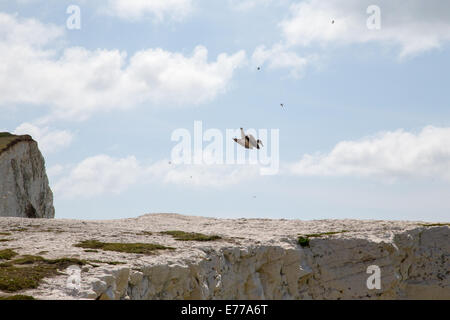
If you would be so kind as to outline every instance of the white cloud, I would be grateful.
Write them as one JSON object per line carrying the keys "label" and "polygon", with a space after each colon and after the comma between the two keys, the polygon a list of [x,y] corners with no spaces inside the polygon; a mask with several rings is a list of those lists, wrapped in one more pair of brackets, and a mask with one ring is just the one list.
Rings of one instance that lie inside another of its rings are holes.
{"label": "white cloud", "polygon": [[239,184],[240,183],[254,178],[259,175],[259,167],[255,165],[174,165],[170,165],[165,161],[161,161],[149,168],[149,172],[155,176],[159,177],[164,183],[179,185],[183,185],[201,187],[208,187],[221,188]]}
{"label": "white cloud", "polygon": [[50,24],[44,24],[34,19],[23,19],[19,21],[17,14],[11,15],[0,12],[0,43],[18,46],[25,44],[28,46],[40,46],[45,45],[54,40],[62,36],[64,32],[63,28]]}
{"label": "white cloud", "polygon": [[254,10],[260,8],[278,7],[283,6],[289,5],[292,1],[293,0],[228,0],[229,6],[233,9],[237,11],[248,12],[246,11]]}
{"label": "white cloud", "polygon": [[59,164],[56,164],[46,169],[46,171],[47,175],[51,178],[58,176],[64,172],[64,166]]}
{"label": "white cloud", "polygon": [[249,165],[179,165],[169,164],[169,160],[163,160],[147,165],[142,164],[133,156],[122,158],[115,158],[105,155],[97,155],[86,159],[72,167],[57,165],[50,168],[50,174],[53,178],[60,177],[52,187],[55,193],[67,198],[82,197],[92,197],[105,194],[119,194],[134,186],[152,183],[161,183],[192,187],[207,187],[220,188],[232,186],[259,176],[259,166]]}
{"label": "white cloud", "polygon": [[[418,54],[433,49],[439,48],[450,40],[450,2],[438,0],[425,1],[419,0],[411,0],[406,3],[398,1],[382,0],[374,3],[370,0],[306,0],[296,2],[289,7],[289,15],[279,23],[282,39],[271,47],[261,46],[257,47],[252,56],[252,64],[259,65],[267,63],[269,69],[289,69],[291,76],[296,77],[302,76],[307,66],[316,65],[325,51],[329,46],[376,43],[388,48],[398,49],[398,56],[401,58]],[[381,9],[381,28],[377,30],[370,30],[367,26],[368,19],[373,16],[373,11],[368,11],[368,7],[375,5]],[[256,0],[250,0],[242,2],[236,2],[235,7],[246,11],[258,5],[268,5],[272,1]],[[314,50],[315,54],[298,54],[299,50],[308,51]]]}
{"label": "white cloud", "polygon": [[71,144],[73,139],[73,135],[69,131],[65,130],[52,130],[48,127],[43,127],[41,128],[30,123],[23,123],[14,130],[14,134],[27,134],[31,135],[34,140],[38,142],[38,145],[41,152],[45,153],[49,153],[54,152],[58,150]]}
{"label": "white cloud", "polygon": [[362,139],[358,141],[343,141],[338,143],[329,154],[304,155],[299,162],[291,166],[291,173],[310,176],[368,176],[392,179],[403,177],[434,177],[450,179],[450,128],[441,128],[429,126],[417,134],[399,130],[380,133],[375,136]]}
{"label": "white cloud", "polygon": [[[247,11],[253,9],[258,6],[267,6],[275,1],[271,0],[229,0],[229,5],[234,9],[240,11]],[[277,0],[277,2],[281,1],[283,0]]]}
{"label": "white cloud", "polygon": [[167,18],[175,20],[180,20],[184,18],[193,11],[193,5],[192,0],[114,0],[109,0],[105,11],[110,14],[118,17],[122,19],[133,20],[139,20],[147,16],[152,17],[155,21],[160,22]]}
{"label": "white cloud", "polygon": [[62,34],[61,29],[50,25],[45,25],[33,19],[22,19],[0,12],[0,95],[0,105],[23,103],[37,105],[50,106],[52,110],[51,118],[85,119],[95,112],[116,109],[127,109],[139,104],[147,103],[152,107],[175,107],[195,105],[209,101],[226,90],[236,68],[241,67],[245,60],[245,52],[241,51],[232,55],[220,54],[214,62],[208,62],[207,49],[202,46],[197,46],[190,57],[156,48],[138,51],[127,60],[127,53],[116,50],[89,50],[79,47],[66,48],[58,57],[57,52],[47,48],[55,43]]}
{"label": "white cloud", "polygon": [[[401,57],[420,53],[431,49],[438,48],[450,40],[450,5],[449,1],[433,0],[428,1],[416,0],[411,0],[406,3],[402,1],[380,0],[375,3],[370,0],[305,0],[292,5],[290,9],[291,16],[280,24],[284,38],[289,45],[309,46],[315,44],[325,45],[332,44],[348,44],[373,42],[385,45],[401,47],[399,53]],[[381,30],[369,30],[366,25],[367,18],[371,15],[366,12],[369,5],[375,4],[381,8]],[[335,19],[334,25],[330,22]]]}
{"label": "white cloud", "polygon": [[252,61],[255,66],[260,66],[267,63],[269,69],[277,69],[282,68],[290,70],[290,75],[294,77],[300,77],[303,73],[306,67],[314,60],[314,56],[303,57],[299,56],[295,51],[290,50],[285,46],[281,44],[277,44],[267,50],[265,46],[260,46],[256,48],[252,56]]}
{"label": "white cloud", "polygon": [[71,170],[68,176],[62,178],[56,182],[53,188],[55,192],[70,197],[76,197],[80,196],[87,197],[92,197],[107,193],[117,194],[125,190],[137,182],[141,175],[144,169],[133,156],[121,159],[115,159],[105,155],[93,156],[82,161]]}

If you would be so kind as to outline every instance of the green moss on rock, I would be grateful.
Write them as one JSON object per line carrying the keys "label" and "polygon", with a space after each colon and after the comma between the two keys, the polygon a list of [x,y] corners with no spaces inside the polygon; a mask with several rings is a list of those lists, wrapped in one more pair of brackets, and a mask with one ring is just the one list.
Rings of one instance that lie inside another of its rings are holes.
{"label": "green moss on rock", "polygon": [[171,231],[166,231],[160,232],[163,234],[172,236],[175,240],[182,241],[212,241],[216,240],[221,239],[221,237],[217,235],[207,235],[199,233],[189,232],[174,230],[169,230]]}
{"label": "green moss on rock", "polygon": [[31,136],[27,135],[16,135],[6,132],[0,132],[0,154],[8,149],[15,144],[21,141],[32,141],[32,140]]}
{"label": "green moss on rock", "polygon": [[9,260],[18,255],[16,252],[10,249],[3,249],[5,250],[0,250],[0,259],[5,260]]}
{"label": "green moss on rock", "polygon": [[25,255],[11,261],[0,264],[0,290],[6,292],[14,292],[26,289],[33,289],[38,287],[41,280],[46,277],[51,277],[59,274],[58,270],[62,270],[71,265],[82,265],[86,263],[85,261],[73,258],[68,258],[46,259],[40,256]]}
{"label": "green moss on rock", "polygon": [[28,295],[10,295],[12,296],[8,296],[0,297],[0,300],[37,300],[33,297]]}
{"label": "green moss on rock", "polygon": [[86,240],[74,245],[75,247],[79,247],[87,249],[99,249],[107,251],[112,251],[129,253],[146,254],[150,254],[157,250],[174,250],[174,248],[152,243],[107,243],[96,240]]}
{"label": "green moss on rock", "polygon": [[309,247],[310,239],[311,238],[315,238],[319,237],[332,235],[349,232],[348,230],[342,230],[340,231],[327,232],[319,233],[307,234],[303,234],[299,236],[297,241],[300,246],[305,247]]}

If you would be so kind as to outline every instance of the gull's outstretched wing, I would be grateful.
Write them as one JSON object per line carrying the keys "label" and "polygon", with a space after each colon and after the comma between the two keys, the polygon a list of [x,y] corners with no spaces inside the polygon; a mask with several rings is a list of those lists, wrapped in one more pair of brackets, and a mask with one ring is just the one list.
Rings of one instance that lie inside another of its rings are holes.
{"label": "gull's outstretched wing", "polygon": [[241,138],[244,139],[245,139],[245,134],[243,128],[240,128],[241,134]]}
{"label": "gull's outstretched wing", "polygon": [[250,134],[248,136],[250,145],[256,148],[257,146],[257,142],[255,138]]}

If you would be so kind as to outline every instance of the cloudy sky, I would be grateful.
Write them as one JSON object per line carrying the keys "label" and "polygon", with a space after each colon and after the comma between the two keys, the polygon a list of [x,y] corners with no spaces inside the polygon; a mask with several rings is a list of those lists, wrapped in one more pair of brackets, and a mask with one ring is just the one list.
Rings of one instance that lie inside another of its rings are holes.
{"label": "cloudy sky", "polygon": [[[422,1],[362,0],[105,0],[101,1],[7,0],[0,3],[0,131],[31,134],[38,142],[45,159],[58,218],[109,219],[132,217],[151,212],[168,212],[219,217],[256,217],[312,219],[345,218],[450,221],[450,58],[450,2],[443,0]],[[263,150],[269,154],[275,150],[280,160],[277,174],[263,175],[256,164],[173,164],[174,132],[181,130],[194,134],[194,121],[201,121],[203,132],[212,129],[223,134],[223,149],[230,141],[225,132],[241,128],[268,131]],[[278,142],[269,135],[278,129]]]}

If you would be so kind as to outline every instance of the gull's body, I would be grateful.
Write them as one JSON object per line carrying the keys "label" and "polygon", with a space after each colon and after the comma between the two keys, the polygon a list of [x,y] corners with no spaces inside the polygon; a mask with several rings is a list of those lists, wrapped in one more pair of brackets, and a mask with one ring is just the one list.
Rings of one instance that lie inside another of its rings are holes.
{"label": "gull's body", "polygon": [[241,132],[241,139],[234,138],[233,140],[247,149],[254,149],[252,148],[260,149],[260,145],[263,146],[262,141],[258,139],[258,140],[254,138],[251,134],[247,135],[245,135],[243,128],[240,128]]}

